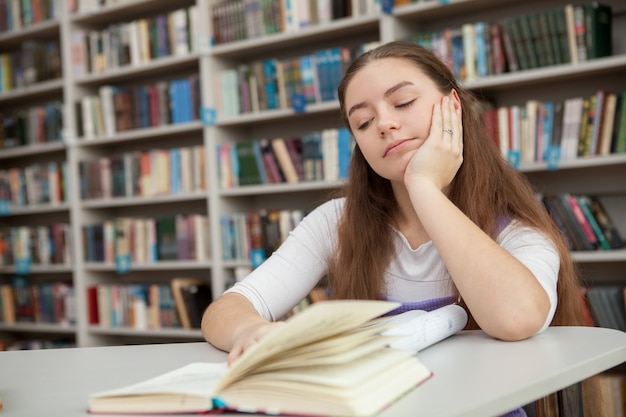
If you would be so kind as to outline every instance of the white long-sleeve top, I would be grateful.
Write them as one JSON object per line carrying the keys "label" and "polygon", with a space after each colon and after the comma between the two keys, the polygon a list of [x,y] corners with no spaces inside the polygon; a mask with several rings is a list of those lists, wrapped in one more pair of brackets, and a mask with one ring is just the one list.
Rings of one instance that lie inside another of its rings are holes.
{"label": "white long-sleeve top", "polygon": [[[308,294],[327,272],[329,260],[336,250],[337,242],[336,229],[343,210],[345,199],[341,198],[325,202],[310,213],[291,231],[287,239],[270,257],[243,280],[225,292],[237,292],[249,300],[261,316],[269,320],[275,320],[283,316]],[[415,303],[448,298],[454,295],[452,280],[446,267],[432,241],[424,243],[416,249],[412,249],[404,235],[394,228],[396,253],[385,273],[387,299],[407,303]],[[549,296],[551,306],[541,332],[550,324],[557,306],[557,280],[559,268],[559,256],[552,242],[537,230],[513,221],[501,230],[497,238],[497,243],[514,256],[530,270]]]}

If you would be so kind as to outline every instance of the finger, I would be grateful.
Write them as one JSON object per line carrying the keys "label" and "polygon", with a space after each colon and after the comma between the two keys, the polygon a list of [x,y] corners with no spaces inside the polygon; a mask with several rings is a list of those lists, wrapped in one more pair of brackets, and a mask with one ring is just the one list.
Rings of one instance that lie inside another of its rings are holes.
{"label": "finger", "polygon": [[228,365],[231,366],[242,353],[243,352],[242,348],[238,346],[234,346],[232,350],[228,353],[227,362],[228,360]]}
{"label": "finger", "polygon": [[451,103],[451,115],[455,138],[455,144],[458,149],[462,154],[463,144],[463,134],[462,115],[460,107],[459,108],[455,108],[453,103]]}
{"label": "finger", "polygon": [[431,126],[431,130],[430,135],[432,137],[437,137],[441,138],[443,135],[443,127],[441,102],[434,104]]}
{"label": "finger", "polygon": [[442,116],[442,132],[444,141],[448,143],[452,143],[455,134],[454,127],[452,122],[451,107],[451,102],[448,96],[444,96],[442,100],[441,110]]}

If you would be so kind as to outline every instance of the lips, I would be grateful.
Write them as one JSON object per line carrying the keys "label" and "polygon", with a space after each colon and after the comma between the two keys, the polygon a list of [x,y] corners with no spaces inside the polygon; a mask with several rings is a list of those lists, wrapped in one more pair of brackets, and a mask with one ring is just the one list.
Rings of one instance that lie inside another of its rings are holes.
{"label": "lips", "polygon": [[384,152],[383,157],[385,157],[389,154],[394,152],[397,149],[407,142],[408,142],[412,139],[405,139],[403,140],[397,140],[391,143],[386,147]]}

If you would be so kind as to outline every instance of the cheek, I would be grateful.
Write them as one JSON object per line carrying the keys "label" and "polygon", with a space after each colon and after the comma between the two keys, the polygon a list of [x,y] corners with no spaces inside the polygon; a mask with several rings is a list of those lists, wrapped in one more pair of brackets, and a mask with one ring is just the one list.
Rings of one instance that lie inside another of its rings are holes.
{"label": "cheek", "polygon": [[415,112],[413,117],[412,122],[416,127],[419,134],[423,137],[427,136],[430,131],[432,120],[432,107],[424,107]]}

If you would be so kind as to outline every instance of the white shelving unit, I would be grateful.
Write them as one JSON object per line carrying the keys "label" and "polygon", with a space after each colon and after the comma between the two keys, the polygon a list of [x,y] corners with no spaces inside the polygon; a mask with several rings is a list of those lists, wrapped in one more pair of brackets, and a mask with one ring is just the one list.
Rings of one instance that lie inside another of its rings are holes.
{"label": "white shelving unit", "polygon": [[[90,140],[78,139],[75,129],[77,117],[73,103],[105,84],[126,85],[139,84],[197,73],[200,77],[202,107],[217,108],[214,79],[220,71],[259,59],[298,56],[328,47],[358,45],[372,41],[386,42],[409,34],[469,22],[493,20],[565,5],[566,1],[472,0],[428,1],[396,8],[392,13],[350,17],[295,32],[277,34],[226,44],[211,45],[212,22],[210,11],[216,0],[166,2],[155,0],[128,0],[85,13],[70,14],[65,10],[66,2],[58,2],[63,9],[58,20],[42,23],[15,32],[0,34],[0,50],[9,49],[29,38],[58,38],[61,42],[63,78],[0,95],[0,112],[11,108],[40,102],[43,97],[56,97],[65,103],[63,143],[0,150],[1,167],[21,166],[36,160],[68,160],[71,200],[66,204],[16,208],[0,219],[0,227],[36,224],[58,219],[72,224],[73,264],[54,268],[33,266],[28,279],[62,278],[73,281],[76,296],[77,322],[73,327],[33,324],[0,325],[0,332],[25,337],[55,334],[72,337],[81,346],[187,340],[201,340],[200,330],[175,329],[139,330],[129,328],[107,328],[89,325],[87,287],[102,283],[166,283],[175,276],[198,276],[211,284],[214,296],[221,294],[233,280],[235,268],[248,265],[245,261],[222,260],[220,214],[274,208],[308,210],[326,200],[342,183],[324,181],[293,184],[272,184],[223,189],[219,187],[216,146],[221,143],[268,137],[300,135],[310,131],[342,126],[336,101],[308,105],[304,114],[291,109],[271,110],[228,117],[217,114],[214,124],[195,122],[127,131]],[[84,225],[120,216],[148,215],[153,217],[181,213],[203,213],[209,216],[211,259],[203,262],[171,261],[133,266],[129,273],[117,274],[115,265],[85,262],[82,229]],[[168,148],[204,144],[207,173],[207,191],[167,196],[80,200],[78,163],[88,158],[161,147]],[[119,68],[102,73],[76,77],[72,72],[71,34],[80,29],[100,29],[112,23],[127,21],[192,5],[197,7],[197,50],[186,56],[166,57],[138,66]],[[554,66],[493,76],[468,83],[467,87],[503,105],[521,104],[530,98],[560,100],[576,95],[589,95],[599,89],[626,90],[626,5],[620,0],[605,0],[614,11],[614,56],[580,63]],[[563,161],[554,171],[542,163],[520,165],[520,170],[526,174],[541,192],[563,192],[601,194],[622,235],[626,237],[626,154]],[[574,253],[574,260],[582,265],[586,281],[626,283],[626,250]],[[1,267],[0,281],[16,273],[15,267]]]}

